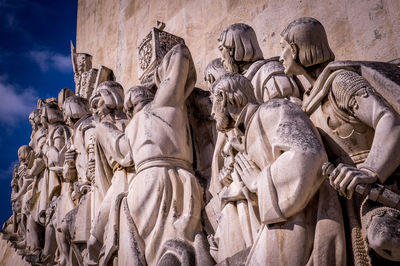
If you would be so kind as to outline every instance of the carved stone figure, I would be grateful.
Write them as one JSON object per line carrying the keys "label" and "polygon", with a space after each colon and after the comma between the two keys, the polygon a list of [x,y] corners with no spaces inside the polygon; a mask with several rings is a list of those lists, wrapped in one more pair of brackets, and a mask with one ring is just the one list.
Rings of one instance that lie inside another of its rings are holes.
{"label": "carved stone figure", "polygon": [[[13,173],[11,201],[12,201],[13,216],[6,223],[3,227],[3,234],[7,234],[2,237],[15,242],[20,242],[15,246],[18,248],[26,248],[26,242],[27,210],[27,202],[30,198],[24,196],[28,194],[26,193],[32,188],[28,187],[33,183],[33,177],[27,175],[27,171],[32,167],[34,156],[33,152],[31,147],[27,145],[22,145],[18,150],[19,166],[16,165]],[[7,226],[12,224],[12,229]]]}
{"label": "carved stone figure", "polygon": [[76,57],[76,69],[74,77],[75,85],[75,91],[76,95],[80,96],[86,99],[90,99],[91,95],[93,91],[98,71],[97,69],[92,68],[92,56],[88,54],[82,53],[77,53],[75,57]]}
{"label": "carved stone figure", "polygon": [[[159,66],[155,69],[154,80],[157,90],[154,99],[142,109],[134,114],[125,131],[125,137],[129,144],[127,153],[123,136],[116,138],[117,142],[113,145],[123,154],[127,154],[123,165],[128,166],[134,164],[136,173],[126,198],[122,199],[120,214],[121,219],[119,223],[121,232],[131,232],[120,234],[119,241],[123,243],[128,240],[130,245],[120,245],[118,252],[118,264],[123,265],[129,263],[156,265],[206,265],[210,263],[204,244],[204,238],[201,232],[202,188],[193,173],[192,164],[193,160],[191,139],[185,102],[193,89],[196,78],[194,66],[188,48],[183,44],[175,46],[167,53]],[[144,100],[141,105],[145,104]]]}
{"label": "carved stone figure", "polygon": [[[19,168],[19,175],[22,176],[23,183],[22,188],[16,196],[16,198],[21,197],[21,218],[24,229],[24,236],[23,240],[16,244],[16,248],[21,249],[20,254],[36,257],[40,252],[43,247],[43,221],[41,218],[41,212],[40,203],[38,199],[41,193],[41,186],[43,183],[43,176],[45,168],[45,162],[43,152],[45,145],[47,133],[47,129],[43,125],[41,121],[41,113],[40,109],[35,109],[29,116],[32,127],[32,131],[30,145],[25,147],[21,154],[26,154],[21,157],[30,160],[25,160],[21,159],[22,163]],[[38,108],[41,108],[42,101],[38,101]],[[27,147],[32,147],[32,151],[27,152],[30,148]]]}
{"label": "carved stone figure", "polygon": [[229,26],[223,31],[218,39],[219,43],[218,50],[219,48],[222,58],[222,62],[226,70],[231,73],[238,73],[242,74],[251,81],[255,90],[254,93],[257,101],[261,103],[273,98],[287,98],[300,97],[300,91],[295,80],[286,76],[282,64],[278,61],[278,57],[274,57],[267,59],[263,59],[263,54],[258,43],[255,31],[249,25],[241,23],[236,23]]}
{"label": "carved stone figure", "polygon": [[[309,83],[309,90],[304,94],[303,108],[321,133],[331,162],[338,166],[330,176],[331,185],[342,195],[352,200],[343,200],[348,219],[349,235],[347,239],[351,240],[352,259],[355,264],[382,263],[382,258],[400,262],[399,252],[400,234],[393,233],[400,228],[400,211],[373,201],[374,197],[366,197],[353,192],[357,185],[380,183],[398,193],[398,183],[397,169],[400,163],[400,152],[397,148],[400,141],[400,120],[397,103],[399,87],[399,70],[395,65],[375,62],[330,62],[334,60],[334,55],[329,46],[325,30],[321,23],[313,18],[299,18],[290,23],[281,34],[282,53],[280,58],[288,75],[303,75]],[[376,252],[371,251],[368,256],[365,243]]]}
{"label": "carved stone figure", "polygon": [[63,106],[64,114],[64,118],[69,126],[73,129],[72,136],[70,140],[71,144],[65,154],[65,159],[63,169],[63,177],[73,183],[73,191],[71,195],[72,199],[77,206],[72,210],[66,214],[63,220],[61,229],[71,248],[68,264],[73,265],[75,261],[82,264],[82,258],[81,254],[86,247],[86,242],[89,237],[91,222],[91,213],[90,188],[92,178],[94,171],[94,157],[90,162],[89,157],[89,153],[93,148],[92,140],[94,136],[94,131],[93,118],[89,110],[89,104],[87,100],[81,97],[75,96],[71,96],[65,100]]}
{"label": "carved stone figure", "polygon": [[262,224],[246,262],[249,265],[279,265],[283,264],[296,265],[314,264],[319,265],[341,265],[345,263],[345,250],[343,224],[339,202],[333,190],[321,174],[321,166],[327,159],[322,143],[312,123],[298,106],[284,99],[272,99],[263,104],[257,104],[251,83],[239,74],[226,74],[214,83],[212,88],[213,114],[217,122],[217,130],[224,132],[235,130],[237,142],[232,144],[236,150],[234,168],[249,191],[257,193],[260,216]]}
{"label": "carved stone figure", "polygon": [[[121,200],[126,194],[128,187],[135,175],[134,165],[129,150],[130,145],[123,131],[117,128],[109,122],[103,121],[96,124],[96,137],[98,142],[103,144],[103,152],[113,159],[114,169],[118,169],[115,172],[115,179],[107,193],[106,198],[103,203],[91,231],[91,235],[88,241],[88,257],[85,263],[92,264],[106,264],[115,259],[118,254],[119,244],[119,233],[122,233],[119,227],[120,211]],[[154,99],[154,84],[147,84],[133,87],[127,90],[124,102],[124,110],[130,119],[138,112]],[[106,223],[109,230],[105,231]],[[100,254],[100,248],[104,251]]]}
{"label": "carved stone figure", "polygon": [[105,81],[114,80],[114,76],[112,70],[104,66],[100,65],[99,69],[92,68],[92,56],[88,54],[84,53],[76,53],[72,41],[71,42],[71,56],[74,75],[75,89],[75,95],[79,96],[88,100],[91,98],[93,90],[98,87],[98,85]]}
{"label": "carved stone figure", "polygon": [[[233,151],[234,149],[231,144],[234,138],[234,134],[227,135],[223,132],[218,132],[216,147],[213,154],[212,169],[212,176],[209,188],[210,193],[213,197],[208,203],[206,207],[206,217],[205,222],[210,244],[210,251],[217,263],[221,262],[228,257],[230,257],[243,250],[252,246],[254,240],[260,225],[258,211],[258,205],[254,199],[254,195],[246,189],[236,172],[232,173],[234,160]],[[211,90],[213,83],[226,73],[219,58],[210,62],[205,71],[205,77]]]}
{"label": "carved stone figure", "polygon": [[[98,255],[103,243],[103,238],[111,207],[119,194],[128,190],[129,181],[132,177],[132,170],[128,171],[120,167],[113,154],[109,152],[108,146],[110,145],[110,140],[102,137],[106,133],[102,127],[97,125],[94,134],[96,141],[95,154],[96,158],[95,167],[95,181],[93,185],[98,192],[95,199],[101,199],[94,205],[93,222],[88,243],[88,250],[89,258],[88,262],[97,264]],[[123,100],[124,96],[122,87],[119,83],[111,81],[106,81],[99,85],[91,99],[90,103],[94,113],[98,120],[96,124],[104,124],[111,127],[115,130],[124,131],[127,123],[126,116],[123,110]]]}
{"label": "carved stone figure", "polygon": [[70,180],[64,178],[63,171],[64,160],[68,142],[71,135],[71,130],[63,121],[61,111],[58,106],[58,101],[54,99],[44,105],[42,115],[42,121],[48,129],[47,146],[45,152],[45,156],[47,160],[46,165],[46,170],[44,176],[44,181],[40,196],[42,205],[46,205],[46,216],[45,223],[46,227],[45,242],[45,246],[43,252],[43,258],[54,253],[53,251],[56,241],[60,255],[59,262],[60,265],[66,265],[69,254],[69,246],[64,234],[61,232],[62,221],[65,216],[74,206],[71,193],[73,187]]}

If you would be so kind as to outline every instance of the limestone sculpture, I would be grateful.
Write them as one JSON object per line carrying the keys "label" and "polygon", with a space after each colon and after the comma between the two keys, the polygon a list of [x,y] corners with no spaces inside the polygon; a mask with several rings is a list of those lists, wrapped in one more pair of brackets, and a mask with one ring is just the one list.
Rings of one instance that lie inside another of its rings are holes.
{"label": "limestone sculpture", "polygon": [[[399,192],[396,184],[398,179],[396,170],[400,163],[400,151],[396,148],[400,141],[400,118],[397,103],[393,101],[393,97],[387,97],[386,90],[396,95],[400,83],[390,79],[400,72],[395,65],[382,63],[354,62],[333,62],[334,55],[329,46],[325,30],[320,22],[312,18],[300,18],[290,23],[281,34],[282,53],[280,58],[288,75],[303,75],[307,80],[310,88],[304,95],[303,108],[320,132],[324,140],[330,161],[335,164],[336,168],[329,177],[331,185],[337,190],[339,194],[348,198],[348,200],[343,199],[344,208],[348,218],[347,223],[351,234],[347,238],[351,243],[352,259],[355,264],[383,263],[382,257],[389,260],[400,261],[399,235],[392,233],[400,228],[399,211],[384,204],[375,202],[373,197],[353,193],[357,184],[367,184],[380,183]],[[377,81],[380,77],[382,81],[390,81],[379,85]],[[363,67],[374,74],[369,76]],[[368,64],[375,65],[372,69]],[[367,248],[374,251],[368,252]]]}
{"label": "limestone sculpture", "polygon": [[[234,168],[249,191],[256,193],[259,207],[261,225],[247,260],[247,265],[265,265],[270,263],[276,265],[287,263],[291,265],[303,265],[308,263],[322,265],[344,263],[345,257],[343,227],[342,219],[338,200],[330,197],[335,195],[330,187],[323,179],[321,167],[327,158],[321,141],[316,130],[311,122],[298,106],[284,99],[274,99],[260,105],[256,101],[251,83],[241,75],[233,74],[227,74],[216,81],[212,88],[213,102],[213,114],[217,121],[218,131],[227,132],[236,129],[235,136],[238,140],[234,145],[236,150]],[[330,214],[322,219],[318,219],[318,214],[325,211]],[[326,253],[327,249],[337,255],[334,259]],[[326,232],[326,228],[330,228],[330,232]],[[292,165],[289,169],[286,164]],[[306,164],[307,168],[302,166]]]}
{"label": "limestone sculpture", "polygon": [[92,56],[88,54],[84,53],[76,53],[73,45],[71,40],[71,56],[74,75],[75,89],[75,93],[76,95],[89,100],[92,95],[94,89],[98,87],[99,84],[105,81],[111,80],[115,79],[112,70],[104,66],[100,65],[99,69],[92,68]]}
{"label": "limestone sculpture", "polygon": [[70,247],[70,253],[68,259],[68,264],[71,265],[82,263],[83,259],[81,254],[86,248],[86,242],[88,238],[91,225],[91,204],[90,197],[91,193],[87,193],[91,190],[91,172],[94,172],[93,166],[94,162],[89,160],[89,153],[93,148],[92,142],[94,131],[93,118],[89,109],[89,105],[86,99],[74,95],[67,98],[63,104],[64,118],[66,122],[73,130],[69,146],[65,154],[65,159],[63,167],[63,173],[64,179],[69,180],[73,185],[73,189],[71,196],[74,203],[74,208],[63,218],[61,229]]}
{"label": "limestone sculpture", "polygon": [[71,43],[71,55],[74,72],[75,92],[67,88],[60,90],[58,96],[39,100],[37,107],[29,116],[32,129],[30,141],[18,149],[18,163],[14,169],[11,184],[12,215],[3,225],[2,235],[29,264],[36,265],[344,265],[394,265],[400,261],[400,193],[398,185],[398,170],[400,163],[400,70],[397,62],[335,61],[323,25],[313,18],[299,18],[289,24],[280,35],[281,56],[265,59],[253,28],[243,23],[230,24],[219,35],[217,48],[221,57],[211,61],[203,72],[207,88],[196,88],[196,71],[191,53],[183,38],[164,31],[165,24],[161,22],[139,43],[137,63],[139,84],[123,89],[124,77],[114,77],[112,70],[104,66],[92,68],[92,55],[77,52]]}
{"label": "limestone sculpture", "polygon": [[95,153],[96,157],[95,166],[95,181],[94,185],[98,191],[94,198],[93,221],[90,238],[88,242],[89,260],[97,264],[97,259],[101,248],[103,244],[103,238],[111,207],[119,194],[128,190],[128,186],[133,176],[133,171],[120,167],[113,153],[109,152],[110,139],[105,138],[106,133],[102,125],[110,127],[115,130],[123,131],[127,125],[126,116],[123,112],[123,89],[121,85],[112,81],[107,81],[100,84],[96,90],[90,101],[91,106],[98,121],[96,124],[94,135],[96,140]]}

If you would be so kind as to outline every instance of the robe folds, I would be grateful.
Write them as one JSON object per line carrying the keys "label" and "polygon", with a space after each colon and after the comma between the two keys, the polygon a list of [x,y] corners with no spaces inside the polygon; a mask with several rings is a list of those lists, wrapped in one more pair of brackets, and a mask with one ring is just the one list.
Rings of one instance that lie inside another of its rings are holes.
{"label": "robe folds", "polygon": [[[194,66],[189,50],[185,45],[176,45],[166,55],[154,74],[157,90],[155,98],[142,109],[135,114],[123,132],[112,129],[111,125],[102,123],[97,127],[108,127],[101,131],[108,140],[103,148],[111,151],[121,167],[130,167],[134,166],[136,174],[130,184],[126,197],[119,198],[115,217],[119,220],[119,232],[118,265],[155,265],[168,257],[175,256],[182,265],[211,265],[201,226],[201,212],[203,205],[203,191],[193,172],[193,152],[187,110],[185,102],[193,89],[196,78]],[[114,249],[106,247],[105,259],[112,257],[106,252]]]}
{"label": "robe folds", "polygon": [[247,265],[344,265],[346,260],[343,221],[339,201],[336,193],[322,176],[321,167],[327,157],[318,133],[306,115],[298,106],[284,99],[273,99],[261,105],[248,104],[241,113],[236,124],[236,128],[245,128],[244,137],[243,153],[260,168],[261,172],[257,175],[257,191],[260,215],[262,224],[257,237],[246,262]]}

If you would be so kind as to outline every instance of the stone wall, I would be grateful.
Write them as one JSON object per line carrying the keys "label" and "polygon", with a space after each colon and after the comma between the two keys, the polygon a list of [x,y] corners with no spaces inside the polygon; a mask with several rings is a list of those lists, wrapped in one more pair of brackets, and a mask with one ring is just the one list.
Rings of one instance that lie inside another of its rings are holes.
{"label": "stone wall", "polygon": [[158,20],[166,23],[165,30],[184,38],[191,52],[196,65],[198,76],[197,86],[204,88],[203,71],[209,61],[219,56],[217,48],[217,38],[224,27],[236,22],[242,22],[251,25],[255,30],[265,57],[279,55],[280,51],[279,43],[280,33],[287,24],[294,19],[303,16],[311,16],[321,21],[327,31],[329,41],[337,59],[368,60],[388,61],[400,57],[400,1],[396,0],[269,0],[262,1],[258,0],[241,1],[237,0],[196,0],[192,1],[180,0],[78,0],[77,52],[85,52],[93,55],[93,62],[95,67],[101,64],[113,69],[117,79],[126,89],[138,83],[137,68],[137,46]]}

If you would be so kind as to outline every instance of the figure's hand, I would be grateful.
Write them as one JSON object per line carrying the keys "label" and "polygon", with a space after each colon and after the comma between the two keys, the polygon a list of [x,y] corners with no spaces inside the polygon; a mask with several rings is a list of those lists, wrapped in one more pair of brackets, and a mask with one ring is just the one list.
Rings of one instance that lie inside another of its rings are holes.
{"label": "figure's hand", "polygon": [[228,185],[232,183],[231,171],[225,167],[221,167],[223,168],[219,171],[219,179],[221,183],[225,186],[230,186]]}
{"label": "figure's hand", "polygon": [[348,165],[343,164],[339,164],[332,172],[329,177],[331,186],[335,188],[339,193],[341,195],[351,199],[353,195],[355,187],[359,184],[371,184],[377,181],[377,175],[373,172],[367,169],[359,169],[355,167]]}
{"label": "figure's hand", "polygon": [[235,158],[235,162],[234,167],[238,174],[249,190],[253,192],[256,191],[257,187],[257,177],[258,175],[261,171],[259,167],[252,161],[247,159],[243,154],[239,152],[236,156]]}
{"label": "figure's hand", "polygon": [[66,151],[65,156],[65,163],[69,166],[67,167],[74,168],[76,167],[74,165],[76,152],[74,149],[70,149]]}

